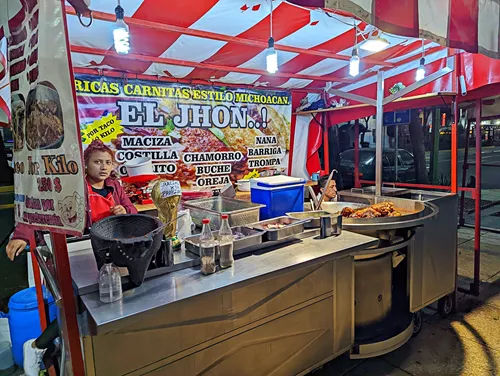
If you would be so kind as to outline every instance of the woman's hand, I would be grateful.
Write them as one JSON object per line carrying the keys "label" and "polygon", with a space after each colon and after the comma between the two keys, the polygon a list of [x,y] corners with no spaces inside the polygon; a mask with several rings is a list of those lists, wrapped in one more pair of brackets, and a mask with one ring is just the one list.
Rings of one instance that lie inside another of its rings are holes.
{"label": "woman's hand", "polygon": [[111,213],[114,215],[120,215],[127,214],[126,210],[123,206],[119,205],[117,205],[115,206],[110,208]]}
{"label": "woman's hand", "polygon": [[13,239],[7,244],[6,251],[8,257],[12,262],[16,256],[17,256],[26,248],[27,244],[24,240],[18,239]]}

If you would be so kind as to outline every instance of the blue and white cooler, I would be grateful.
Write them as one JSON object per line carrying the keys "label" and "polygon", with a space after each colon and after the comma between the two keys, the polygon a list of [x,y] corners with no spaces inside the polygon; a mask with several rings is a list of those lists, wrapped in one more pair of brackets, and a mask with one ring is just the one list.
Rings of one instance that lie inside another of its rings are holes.
{"label": "blue and white cooler", "polygon": [[274,176],[268,177],[251,179],[251,202],[266,205],[266,206],[260,209],[260,220],[264,220],[285,215],[288,212],[299,212],[304,210],[304,188],[306,181],[305,179],[286,176]]}

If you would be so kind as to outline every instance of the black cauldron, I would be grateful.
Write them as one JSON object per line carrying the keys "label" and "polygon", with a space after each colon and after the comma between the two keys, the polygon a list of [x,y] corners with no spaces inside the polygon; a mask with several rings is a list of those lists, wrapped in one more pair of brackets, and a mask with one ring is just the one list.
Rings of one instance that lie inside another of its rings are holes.
{"label": "black cauldron", "polygon": [[105,256],[108,251],[114,264],[120,267],[127,267],[130,279],[133,284],[137,286],[141,285],[152,258],[160,248],[163,232],[164,224],[157,218],[140,214],[128,214],[108,217],[94,224],[90,230],[91,242],[97,265],[99,269],[104,265]]}

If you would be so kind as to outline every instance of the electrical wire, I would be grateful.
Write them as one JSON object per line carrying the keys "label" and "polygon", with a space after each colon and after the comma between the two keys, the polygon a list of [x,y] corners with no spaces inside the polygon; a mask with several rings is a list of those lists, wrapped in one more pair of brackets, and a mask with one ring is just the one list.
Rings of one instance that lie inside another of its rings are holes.
{"label": "electrical wire", "polygon": [[273,35],[273,0],[270,0],[270,37],[274,36]]}

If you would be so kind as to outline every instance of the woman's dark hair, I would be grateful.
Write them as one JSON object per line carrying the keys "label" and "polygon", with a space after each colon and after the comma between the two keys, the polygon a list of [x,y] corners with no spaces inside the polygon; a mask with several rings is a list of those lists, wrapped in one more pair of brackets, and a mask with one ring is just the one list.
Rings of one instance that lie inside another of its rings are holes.
{"label": "woman's dark hair", "polygon": [[114,163],[114,155],[111,149],[102,142],[103,141],[97,140],[95,140],[90,143],[90,145],[85,149],[84,154],[84,162],[86,167],[91,157],[91,155],[95,152],[104,152],[109,153]]}

